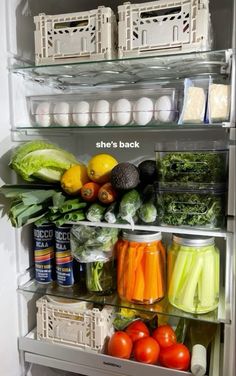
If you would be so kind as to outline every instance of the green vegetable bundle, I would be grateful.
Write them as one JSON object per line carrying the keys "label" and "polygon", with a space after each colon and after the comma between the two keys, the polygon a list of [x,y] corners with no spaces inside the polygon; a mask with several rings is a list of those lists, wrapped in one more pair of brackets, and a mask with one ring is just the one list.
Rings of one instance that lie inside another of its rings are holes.
{"label": "green vegetable bundle", "polygon": [[160,221],[162,225],[176,225],[181,226],[181,225],[205,227],[210,228],[219,228],[223,226],[224,222],[224,205],[225,197],[224,193],[215,194],[211,192],[200,191],[195,193],[187,192],[180,192],[160,191],[158,195],[158,212]]}
{"label": "green vegetable bundle", "polygon": [[6,185],[0,188],[0,192],[7,198],[11,200],[10,208],[8,214],[10,220],[13,226],[18,228],[30,223],[35,223],[35,225],[40,225],[46,222],[54,222],[58,227],[69,221],[77,221],[85,219],[85,216],[82,209],[87,205],[78,198],[72,200],[67,198],[64,194],[48,187],[30,185],[20,186],[15,185],[11,186]]}

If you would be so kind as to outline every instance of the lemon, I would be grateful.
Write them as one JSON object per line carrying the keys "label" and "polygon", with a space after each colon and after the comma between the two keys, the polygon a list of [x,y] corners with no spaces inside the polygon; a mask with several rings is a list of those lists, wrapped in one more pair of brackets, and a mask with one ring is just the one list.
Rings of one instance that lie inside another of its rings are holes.
{"label": "lemon", "polygon": [[108,154],[98,154],[93,157],[90,160],[88,164],[87,170],[89,178],[93,181],[102,184],[110,181],[110,175],[111,171],[118,163],[118,161],[112,156]]}
{"label": "lemon", "polygon": [[70,195],[74,195],[78,194],[83,185],[89,181],[89,179],[87,173],[87,167],[81,164],[76,164],[71,167],[62,175],[61,180],[61,186],[64,191],[68,194]]}

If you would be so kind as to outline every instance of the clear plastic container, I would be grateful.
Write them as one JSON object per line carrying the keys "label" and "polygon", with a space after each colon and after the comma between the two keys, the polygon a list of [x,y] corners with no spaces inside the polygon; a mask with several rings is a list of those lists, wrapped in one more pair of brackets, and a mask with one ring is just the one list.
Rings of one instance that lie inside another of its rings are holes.
{"label": "clear plastic container", "polygon": [[159,187],[178,187],[193,188],[197,185],[198,189],[218,188],[227,181],[228,150],[225,143],[216,141],[209,142],[201,141],[197,142],[183,142],[157,143],[155,147],[157,166],[159,178]]}
{"label": "clear plastic container", "polygon": [[117,287],[120,298],[133,303],[147,304],[151,304],[163,298],[165,294],[165,275],[166,253],[161,241],[161,233],[154,233],[143,231],[123,231],[122,237],[117,244]]}
{"label": "clear plastic container", "polygon": [[174,306],[184,311],[198,314],[210,312],[218,306],[219,298],[219,280],[220,260],[219,251],[215,245],[214,238],[200,236],[196,237],[187,235],[181,236],[177,235],[173,235],[173,242],[168,251],[168,298],[170,303]]}
{"label": "clear plastic container", "polygon": [[171,123],[176,123],[178,115],[177,106],[177,93],[175,89],[171,88],[163,88],[157,87],[143,89],[142,87],[138,88],[134,91],[132,88],[107,90],[103,91],[94,90],[93,88],[85,90],[82,95],[77,94],[42,96],[33,96],[27,97],[28,109],[32,126],[46,127],[53,126],[59,127],[76,126],[82,127],[91,126],[116,126],[137,125],[144,126],[148,124]]}
{"label": "clear plastic container", "polygon": [[157,188],[157,207],[160,225],[171,225],[192,227],[193,226],[200,228],[217,229],[223,228],[225,223],[225,216],[226,210],[225,206],[226,202],[226,195],[225,191],[195,189],[197,190],[186,190],[179,188],[170,188],[172,189]]}
{"label": "clear plastic container", "polygon": [[100,295],[106,295],[110,294],[115,291],[116,285],[116,277],[115,264],[113,259],[107,261],[98,261],[86,263],[86,286],[88,291]]}

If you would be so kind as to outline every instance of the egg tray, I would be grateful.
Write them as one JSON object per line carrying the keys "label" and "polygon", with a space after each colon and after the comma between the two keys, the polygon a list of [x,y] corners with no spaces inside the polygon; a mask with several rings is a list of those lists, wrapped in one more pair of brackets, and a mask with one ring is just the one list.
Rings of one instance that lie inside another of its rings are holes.
{"label": "egg tray", "polygon": [[116,125],[120,126],[131,125],[135,125],[144,126],[150,123],[156,124],[161,123],[172,123],[176,122],[178,116],[177,105],[177,97],[175,89],[151,90],[129,91],[103,92],[102,96],[94,93],[88,93],[82,96],[78,95],[33,96],[27,98],[29,116],[32,126],[46,127],[53,126],[78,126],[82,127],[89,126],[97,126]]}

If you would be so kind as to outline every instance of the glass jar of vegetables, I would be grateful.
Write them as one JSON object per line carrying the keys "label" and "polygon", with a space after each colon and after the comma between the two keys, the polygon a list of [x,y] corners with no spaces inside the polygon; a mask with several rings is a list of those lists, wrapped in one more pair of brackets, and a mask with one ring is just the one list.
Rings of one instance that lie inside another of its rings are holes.
{"label": "glass jar of vegetables", "polygon": [[117,287],[120,298],[134,303],[151,304],[163,298],[165,293],[165,267],[166,253],[161,241],[161,232],[154,233],[146,231],[123,231],[122,237],[117,244]]}
{"label": "glass jar of vegetables", "polygon": [[116,277],[114,259],[111,259],[107,261],[97,261],[86,263],[86,286],[88,291],[100,295],[107,295],[112,293],[115,289],[116,281]]}
{"label": "glass jar of vegetables", "polygon": [[174,306],[184,311],[199,314],[209,312],[213,310],[217,307],[219,299],[219,262],[220,264],[219,250],[216,248],[214,238],[210,237],[183,235],[173,235],[173,242],[168,251],[168,257],[167,261],[168,269],[168,294],[169,302]]}

